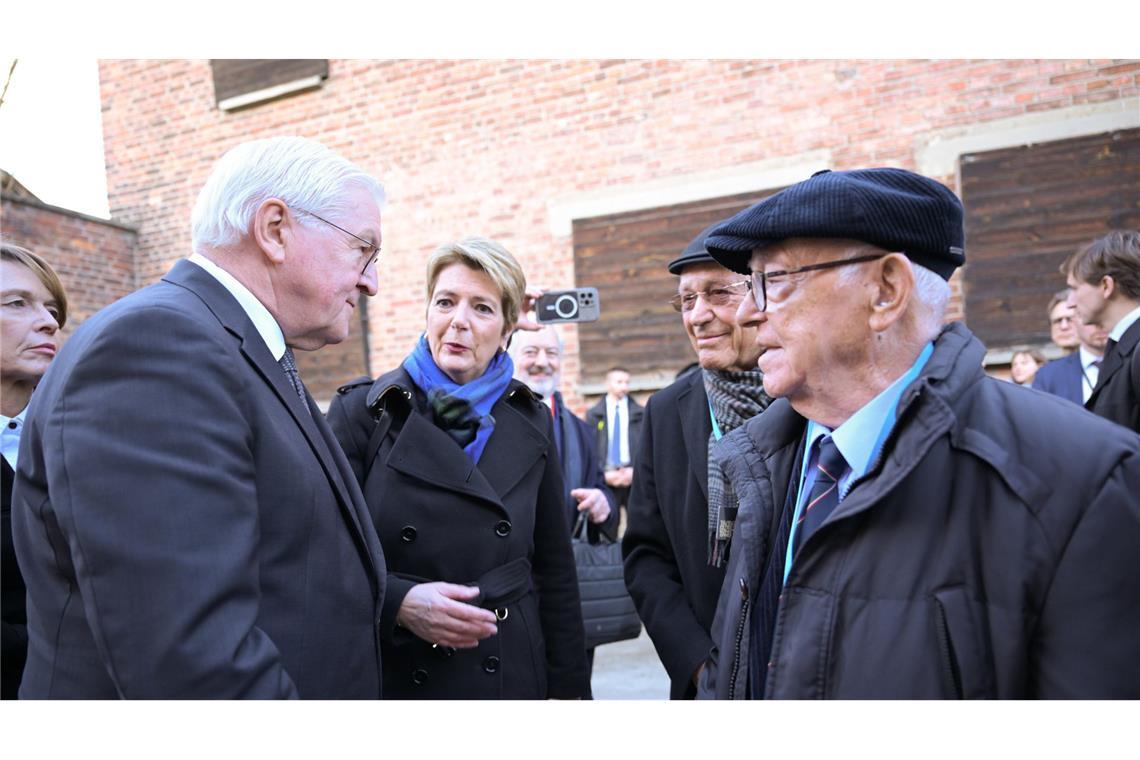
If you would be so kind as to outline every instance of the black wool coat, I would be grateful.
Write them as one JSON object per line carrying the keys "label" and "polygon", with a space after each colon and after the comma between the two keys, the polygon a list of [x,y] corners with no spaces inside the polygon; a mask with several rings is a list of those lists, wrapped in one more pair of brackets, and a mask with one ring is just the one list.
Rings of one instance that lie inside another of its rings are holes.
{"label": "black wool coat", "polygon": [[713,643],[709,633],[724,572],[707,564],[707,447],[712,430],[702,372],[687,375],[651,397],[644,412],[644,428],[634,474],[626,528],[622,545],[626,584],[671,681],[671,699],[693,698],[697,692],[690,679],[695,669],[706,660]]}
{"label": "black wool coat", "polygon": [[[491,412],[497,423],[477,466],[431,418],[423,394],[402,367],[375,380],[352,383],[340,389],[329,410],[327,419],[358,477],[388,563],[388,590],[381,614],[385,699],[516,699],[577,698],[589,696],[584,633],[559,462],[553,443],[550,413],[523,383],[512,381]],[[472,649],[440,648],[395,625],[398,609],[413,584],[435,581],[478,585],[485,595],[479,604],[500,614],[499,631]],[[378,423],[383,437],[373,439]]]}
{"label": "black wool coat", "polygon": [[1140,320],[1137,320],[1125,331],[1117,345],[1104,356],[1096,386],[1085,407],[1098,415],[1140,433],[1140,344]]}

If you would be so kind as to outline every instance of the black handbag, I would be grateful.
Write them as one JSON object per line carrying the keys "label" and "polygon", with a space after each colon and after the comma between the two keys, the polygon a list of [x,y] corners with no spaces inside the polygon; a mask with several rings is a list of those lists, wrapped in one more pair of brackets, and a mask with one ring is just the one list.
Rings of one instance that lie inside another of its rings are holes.
{"label": "black handbag", "polygon": [[640,635],[641,623],[634,604],[625,586],[620,544],[611,541],[599,532],[599,544],[590,544],[584,513],[579,516],[572,538],[573,550],[576,564],[587,650],[602,644],[636,638]]}

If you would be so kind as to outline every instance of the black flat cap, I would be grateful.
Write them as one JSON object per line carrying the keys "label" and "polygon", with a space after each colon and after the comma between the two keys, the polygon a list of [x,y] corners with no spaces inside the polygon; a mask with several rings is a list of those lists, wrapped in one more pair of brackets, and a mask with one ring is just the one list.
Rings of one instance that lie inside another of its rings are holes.
{"label": "black flat cap", "polygon": [[711,231],[726,220],[721,220],[708,226],[695,238],[691,241],[677,258],[668,263],[668,271],[675,275],[680,275],[684,267],[692,264],[709,262],[718,263],[709,253],[706,248],[706,239]]}
{"label": "black flat cap", "polygon": [[890,167],[848,171],[822,171],[757,203],[713,228],[704,242],[710,256],[727,268],[747,275],[752,251],[789,238],[843,238],[859,240],[895,252],[905,253],[908,258],[947,279],[964,261],[963,207],[953,192],[938,182],[906,170]]}

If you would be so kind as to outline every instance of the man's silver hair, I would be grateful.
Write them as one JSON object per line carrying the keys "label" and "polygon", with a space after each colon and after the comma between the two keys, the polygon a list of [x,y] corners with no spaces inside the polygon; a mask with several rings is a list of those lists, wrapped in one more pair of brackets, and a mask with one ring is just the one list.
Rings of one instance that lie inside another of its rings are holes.
{"label": "man's silver hair", "polygon": [[939,275],[925,267],[910,261],[915,280],[916,299],[923,307],[919,322],[924,325],[932,337],[937,335],[941,329],[948,306],[951,290],[949,283]]}
{"label": "man's silver hair", "polygon": [[[385,202],[385,190],[376,179],[320,143],[306,138],[286,136],[248,141],[231,149],[218,161],[198,196],[191,217],[192,246],[195,251],[235,245],[250,234],[253,217],[258,207],[267,199],[278,198],[294,209],[302,209],[331,220],[343,217],[346,207],[346,194],[358,186],[370,193],[382,209]],[[322,223],[306,214],[297,217],[302,224],[313,227]]]}

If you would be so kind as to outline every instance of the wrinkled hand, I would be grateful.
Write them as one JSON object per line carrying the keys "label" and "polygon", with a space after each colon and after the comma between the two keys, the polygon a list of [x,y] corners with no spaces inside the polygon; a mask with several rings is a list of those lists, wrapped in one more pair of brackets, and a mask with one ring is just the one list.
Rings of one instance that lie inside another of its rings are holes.
{"label": "wrinkled hand", "polygon": [[596,524],[604,522],[610,516],[611,508],[604,494],[600,489],[586,488],[571,489],[570,495],[578,501],[577,508],[579,512],[587,512],[589,521]]}
{"label": "wrinkled hand", "polygon": [[474,598],[479,594],[479,588],[442,582],[421,583],[413,587],[404,598],[397,614],[397,623],[427,642],[458,648],[475,648],[480,640],[497,633],[496,619],[493,612],[462,602]]}
{"label": "wrinkled hand", "polygon": [[550,289],[544,286],[530,286],[526,288],[524,301],[520,310],[520,317],[516,327],[523,330],[536,331],[542,328],[542,325],[530,316],[535,309],[538,298]]}

